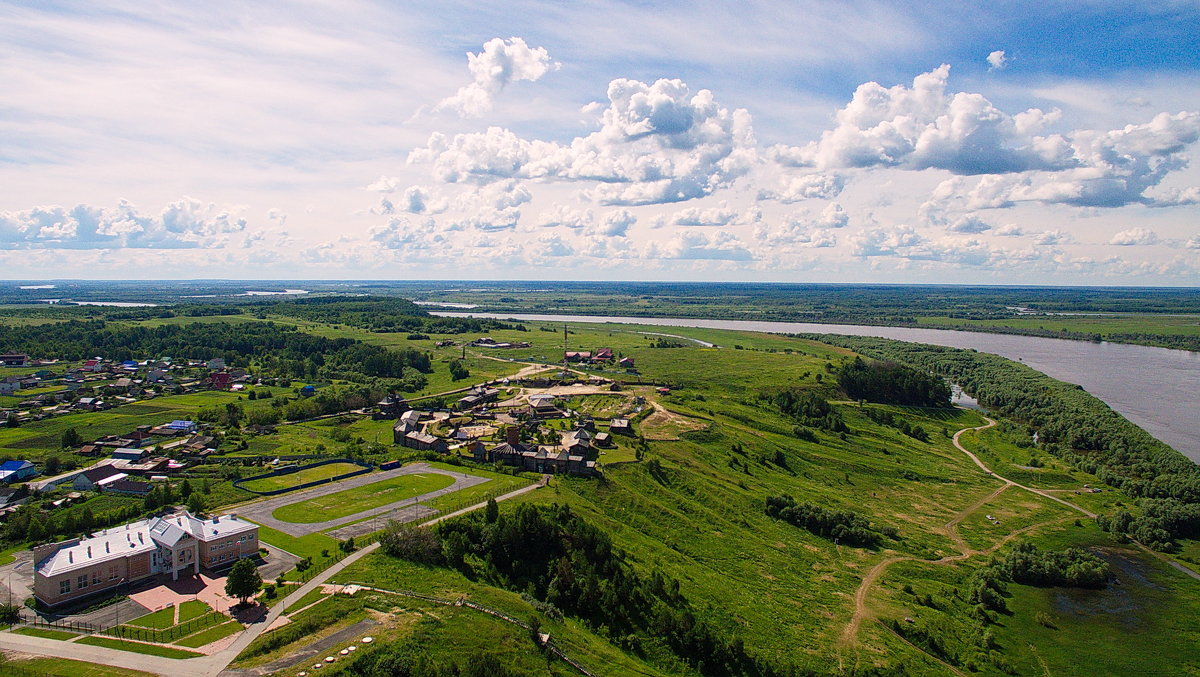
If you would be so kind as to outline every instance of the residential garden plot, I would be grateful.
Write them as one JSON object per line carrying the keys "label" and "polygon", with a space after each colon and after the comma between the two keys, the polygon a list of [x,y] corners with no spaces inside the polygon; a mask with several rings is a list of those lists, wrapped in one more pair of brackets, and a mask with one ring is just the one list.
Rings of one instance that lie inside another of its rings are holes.
{"label": "residential garden plot", "polygon": [[261,492],[272,491],[290,488],[311,482],[330,478],[356,471],[363,467],[352,463],[331,463],[315,467],[307,468],[292,473],[244,482],[241,486],[246,489]]}
{"label": "residential garden plot", "polygon": [[313,523],[336,519],[418,496],[450,486],[454,481],[453,477],[434,472],[404,475],[279,507],[271,515],[278,520],[294,523]]}

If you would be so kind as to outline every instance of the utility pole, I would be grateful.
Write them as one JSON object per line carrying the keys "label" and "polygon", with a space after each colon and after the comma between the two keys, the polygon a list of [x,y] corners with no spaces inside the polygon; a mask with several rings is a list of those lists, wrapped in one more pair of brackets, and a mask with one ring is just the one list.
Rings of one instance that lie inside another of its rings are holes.
{"label": "utility pole", "polygon": [[568,371],[568,361],[567,357],[568,345],[568,325],[564,323],[564,329],[563,334],[564,338],[563,361],[564,371]]}

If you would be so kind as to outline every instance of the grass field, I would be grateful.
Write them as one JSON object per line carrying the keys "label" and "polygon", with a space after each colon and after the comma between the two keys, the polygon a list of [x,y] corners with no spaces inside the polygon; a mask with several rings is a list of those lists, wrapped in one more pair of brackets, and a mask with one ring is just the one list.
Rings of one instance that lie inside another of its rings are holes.
{"label": "grass field", "polygon": [[328,596],[319,588],[317,588],[304,595],[295,603],[288,605],[287,609],[293,610],[302,608]]}
{"label": "grass field", "polygon": [[79,634],[71,632],[37,627],[15,627],[12,632],[19,634],[56,640],[70,640],[79,636]]}
{"label": "grass field", "polygon": [[184,623],[195,618],[202,616],[213,611],[211,607],[204,602],[197,600],[190,600],[182,603],[179,608],[179,622]]}
{"label": "grass field", "polygon": [[319,562],[324,559],[321,554],[322,550],[327,550],[332,553],[336,551],[338,540],[320,533],[314,533],[299,537],[294,537],[279,531],[260,525],[259,530],[259,537],[261,541],[291,553],[299,557],[312,557],[314,562]]}
{"label": "grass field", "polygon": [[313,523],[344,517],[447,487],[454,482],[452,477],[436,473],[418,473],[400,476],[279,507],[271,515],[278,520],[294,523]]}
{"label": "grass field", "polygon": [[[954,432],[984,423],[978,412],[879,406],[929,434],[924,442],[875,422],[857,404],[834,405],[850,430],[840,434],[814,427],[815,441],[797,435],[795,422],[758,395],[797,384],[832,400],[842,399],[830,382],[848,351],[776,335],[687,329],[665,330],[715,343],[720,347],[653,348],[639,327],[571,325],[571,348],[608,347],[635,358],[644,378],[678,386],[669,396],[638,390],[669,413],[635,427],[662,432],[641,461],[610,465],[601,479],[555,477],[549,485],[500,505],[509,512],[515,503],[564,504],[606,533],[640,575],[658,571],[676,581],[696,614],[746,644],[750,652],[794,672],[937,675],[1150,674],[1165,666],[1182,674],[1200,674],[1195,652],[1200,596],[1191,580],[1100,532],[1092,521],[1040,496],[1004,484],[979,469],[950,443]],[[519,629],[467,608],[434,606],[417,600],[365,592],[351,599],[331,598],[256,641],[249,664],[261,664],[380,610],[388,614],[379,642],[414,642],[435,656],[487,650],[521,674],[566,675],[565,667],[547,665]],[[464,596],[518,618],[539,617],[560,646],[585,665],[609,675],[696,675],[671,654],[622,650],[628,639],[539,614],[519,593],[489,586],[487,571],[468,577],[444,567],[421,567],[374,552],[333,579],[415,591],[451,599]],[[1009,584],[1008,610],[984,625],[971,602],[971,574],[1023,539],[1044,548],[1085,547],[1110,559],[1121,582],[1098,594]],[[1119,492],[1074,493],[1100,481],[1033,450],[1021,426],[1004,426],[961,436],[998,473],[1101,512],[1137,504]],[[854,511],[898,533],[873,549],[846,546],[764,514],[765,498],[783,493],[833,509]],[[384,436],[388,422],[321,422],[281,428],[276,448],[333,445],[335,430],[352,427],[354,437]],[[435,354],[430,389],[451,385],[440,373],[462,347],[437,349],[399,335],[373,334],[339,326],[318,330],[387,345],[416,345]],[[561,325],[530,323],[531,332],[489,331],[497,340],[530,340],[534,347],[504,354],[515,357],[557,356],[561,350]],[[260,539],[321,564],[320,550],[336,551],[337,541],[318,533],[297,539],[263,527]],[[429,502],[442,510],[529,480],[497,475],[492,482]],[[305,507],[322,519],[353,508],[339,503]],[[472,357],[504,374],[521,366]],[[365,491],[350,497],[370,505],[381,498]],[[1183,556],[1200,556],[1189,542]],[[596,413],[608,406],[597,397]]]}
{"label": "grass field", "polygon": [[301,485],[310,482],[322,480],[363,469],[360,465],[350,463],[332,463],[310,468],[305,468],[293,473],[259,479],[242,483],[242,487],[252,491],[258,491],[265,492],[285,489]]}
{"label": "grass field", "polygon": [[89,636],[77,641],[77,643],[103,647],[169,658],[182,659],[204,655],[196,652],[151,644],[146,644],[96,636]]}
{"label": "grass field", "polygon": [[201,647],[242,631],[244,627],[236,621],[231,621],[214,626],[188,636],[173,643],[179,646],[194,648]]}
{"label": "grass field", "polygon": [[164,629],[175,625],[175,607],[172,605],[128,622],[129,625],[145,628],[156,629]]}
{"label": "grass field", "polygon": [[59,658],[30,658],[24,659],[0,662],[0,674],[4,674],[4,665],[10,665],[23,671],[27,674],[43,675],[47,677],[153,677],[151,673],[128,669],[107,666]]}
{"label": "grass field", "polygon": [[444,464],[431,464],[437,467],[443,467],[457,471],[490,478],[488,482],[469,487],[425,501],[423,504],[445,513],[482,502],[488,498],[510,492],[533,483],[533,480],[523,477],[490,472],[474,468],[466,468]]}

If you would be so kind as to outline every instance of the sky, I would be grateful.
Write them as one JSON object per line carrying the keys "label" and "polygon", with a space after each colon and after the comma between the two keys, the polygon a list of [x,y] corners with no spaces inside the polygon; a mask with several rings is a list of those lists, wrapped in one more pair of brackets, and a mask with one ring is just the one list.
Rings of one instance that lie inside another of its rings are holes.
{"label": "sky", "polygon": [[0,262],[5,279],[382,279],[654,280],[1200,286],[1200,4],[1193,2],[836,2],[375,2],[8,2],[0,4]]}

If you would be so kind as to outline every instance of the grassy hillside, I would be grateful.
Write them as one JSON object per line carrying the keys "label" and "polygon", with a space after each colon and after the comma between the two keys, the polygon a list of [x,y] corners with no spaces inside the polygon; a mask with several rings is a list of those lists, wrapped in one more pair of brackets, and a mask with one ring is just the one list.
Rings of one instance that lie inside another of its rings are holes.
{"label": "grassy hillside", "polygon": [[[1192,583],[1152,556],[1114,541],[1074,510],[986,475],[950,441],[954,432],[984,424],[979,413],[867,405],[927,431],[928,443],[876,422],[854,403],[835,405],[852,432],[844,436],[817,429],[815,443],[796,438],[794,422],[757,397],[759,391],[799,384],[835,400],[830,370],[850,355],[842,349],[775,336],[679,330],[726,347],[649,348],[642,337],[605,327],[594,334],[581,326],[571,339],[581,345],[601,340],[636,358],[644,377],[682,386],[667,396],[647,395],[674,424],[674,433],[652,443],[642,462],[609,466],[603,480],[555,478],[548,487],[517,499],[540,504],[567,504],[610,535],[642,572],[658,570],[680,582],[682,593],[712,621],[778,667],[831,675],[876,670],[883,674],[945,674],[974,670],[986,674],[1036,674],[1044,663],[1050,674],[1128,674],[1132,666],[1160,670],[1154,652],[1183,659],[1192,637],[1180,621],[1199,609]],[[1091,548],[1113,562],[1130,562],[1134,576],[1114,564],[1120,583],[1105,591],[1076,591],[1009,584],[1008,615],[983,628],[965,601],[972,572],[1023,539],[1047,548],[1077,545]],[[1094,477],[1049,458],[1032,461],[1014,426],[964,433],[962,442],[1002,474],[1030,486],[1051,489],[1093,511],[1135,503],[1110,487],[1094,495],[1083,488],[1104,486]],[[833,509],[854,511],[900,534],[874,550],[840,545],[764,514],[765,497],[783,493]],[[1105,667],[1107,628],[1134,623],[1145,649],[1123,657],[1123,671]],[[421,576],[387,579],[391,584],[423,587],[434,576],[442,593],[482,594],[480,584],[445,569],[429,569]],[[1064,598],[1093,598],[1090,612],[1053,614],[1054,631],[1037,623],[1038,612]],[[346,580],[357,580],[407,565],[379,554],[341,575]],[[1161,613],[1140,615],[1104,601],[1110,596],[1152,599]],[[689,671],[667,657],[636,655],[631,657],[673,674]],[[602,628],[580,628],[590,639],[622,644]],[[614,668],[605,674],[646,674]],[[521,615],[537,613],[526,603]]]}

